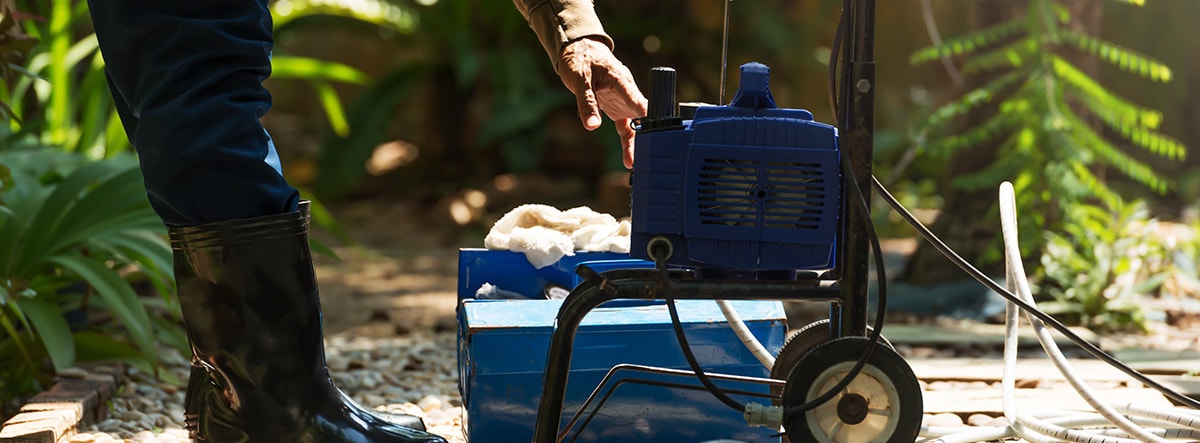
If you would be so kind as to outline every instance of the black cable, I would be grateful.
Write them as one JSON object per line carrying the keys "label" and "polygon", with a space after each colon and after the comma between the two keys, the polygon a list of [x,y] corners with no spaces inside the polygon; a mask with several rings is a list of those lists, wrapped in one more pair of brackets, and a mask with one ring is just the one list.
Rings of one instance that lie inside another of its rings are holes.
{"label": "black cable", "polygon": [[823,404],[831,399],[847,387],[860,372],[870,358],[881,337],[884,324],[887,301],[886,272],[884,265],[879,239],[869,216],[869,208],[853,171],[848,162],[842,160],[842,171],[846,175],[856,204],[856,209],[863,211],[863,220],[868,221],[862,224],[869,238],[876,265],[876,270],[879,287],[879,299],[873,329],[869,335],[870,345],[843,379],[828,391],[820,396],[799,406],[785,406],[784,416],[786,422],[793,414],[805,412]]}
{"label": "black cable", "polygon": [[669,275],[666,265],[666,257],[654,256],[654,260],[659,271],[663,295],[667,305],[677,339],[687,362],[701,383],[719,400],[726,405],[740,412],[744,410],[743,405],[720,390],[709,378],[702,369],[690,348],[683,330],[674,299],[670,296]]}
{"label": "black cable", "polygon": [[1052,316],[1038,309],[1015,295],[999,284],[992,280],[956,253],[914,216],[880,183],[876,177],[872,176],[873,186],[888,203],[932,245],[958,267],[990,289],[1052,327],[1093,356],[1107,363],[1135,379],[1180,403],[1195,409],[1200,409],[1200,401],[1180,394],[1146,376],[1080,337]]}

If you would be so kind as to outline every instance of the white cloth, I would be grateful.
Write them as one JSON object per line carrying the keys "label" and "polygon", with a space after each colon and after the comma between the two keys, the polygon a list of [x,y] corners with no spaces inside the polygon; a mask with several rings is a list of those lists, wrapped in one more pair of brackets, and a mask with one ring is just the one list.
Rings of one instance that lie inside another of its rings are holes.
{"label": "white cloth", "polygon": [[628,253],[630,243],[630,225],[628,220],[617,221],[613,216],[597,212],[587,207],[578,207],[563,211],[548,205],[526,204],[511,210],[494,224],[485,239],[485,246],[489,249],[510,250],[524,253],[531,264],[540,269],[556,262],[565,256],[574,255],[575,251]]}

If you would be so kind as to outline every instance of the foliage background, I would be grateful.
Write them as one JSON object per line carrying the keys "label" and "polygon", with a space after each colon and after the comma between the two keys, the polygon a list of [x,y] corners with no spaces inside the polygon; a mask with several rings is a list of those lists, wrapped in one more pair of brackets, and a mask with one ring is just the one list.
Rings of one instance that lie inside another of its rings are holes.
{"label": "foliage background", "polygon": [[[618,216],[628,215],[627,181],[611,123],[591,134],[581,129],[573,99],[552,72],[550,63],[516,9],[506,0],[272,0],[276,21],[275,75],[268,83],[276,105],[263,121],[274,137],[290,181],[326,203],[360,199],[416,201],[435,226],[456,230],[456,236],[480,236],[490,221],[517,204],[539,202],[567,207],[584,204]],[[83,0],[0,0],[1,100],[23,119],[0,127],[0,151],[47,147],[93,159],[131,155],[112,113]],[[911,206],[935,214],[958,172],[947,159],[920,154],[912,130],[934,110],[966,91],[939,63],[910,64],[910,55],[931,44],[930,24],[944,37],[967,34],[982,14],[1004,7],[1031,3],[1027,0],[891,0],[877,2],[877,101],[876,174]],[[1083,7],[1104,4],[1097,36],[1161,60],[1174,71],[1171,83],[1146,82],[1102,63],[1096,79],[1121,97],[1163,112],[1161,132],[1191,147],[1200,146],[1200,35],[1191,30],[1200,20],[1200,0],[1152,0],[1137,8],[1100,0],[1068,0]],[[754,60],[772,66],[772,90],[779,106],[810,109],[819,121],[832,122],[827,96],[827,60],[841,2],[837,0],[759,0],[732,2],[728,84],[736,85],[736,66]],[[652,66],[670,65],[679,71],[681,101],[718,101],[723,0],[598,0],[596,9],[617,45],[617,54],[642,82]],[[1200,201],[1200,154],[1176,162],[1135,151],[1136,157],[1176,183],[1164,194],[1153,193],[1112,173],[1107,180],[1129,200],[1145,199],[1136,217],[1179,220]],[[1060,244],[1087,242],[1110,245],[1106,257],[1081,257],[1085,260],[1109,259],[1119,269],[1123,243],[1078,232],[1059,237]],[[40,45],[32,48],[11,25],[14,6]],[[874,215],[891,236],[910,236],[881,210]],[[1050,266],[1065,279],[1076,270]],[[1063,264],[1076,258],[1060,248]],[[1178,269],[1196,275],[1194,262]],[[1084,314],[1097,319],[1103,308]]]}

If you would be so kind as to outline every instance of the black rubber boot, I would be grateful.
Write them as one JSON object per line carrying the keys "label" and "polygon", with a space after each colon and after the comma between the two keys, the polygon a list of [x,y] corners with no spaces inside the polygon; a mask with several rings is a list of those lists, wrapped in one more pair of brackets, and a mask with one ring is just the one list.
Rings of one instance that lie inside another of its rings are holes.
{"label": "black rubber boot", "polygon": [[170,228],[177,284],[187,334],[193,350],[193,367],[186,403],[187,426],[196,441],[214,443],[235,442],[370,443],[415,442],[446,442],[441,437],[425,432],[421,419],[409,415],[385,414],[359,407],[333,384],[325,364],[320,304],[308,241],[307,201],[298,212],[250,219],[225,221],[197,226]]}

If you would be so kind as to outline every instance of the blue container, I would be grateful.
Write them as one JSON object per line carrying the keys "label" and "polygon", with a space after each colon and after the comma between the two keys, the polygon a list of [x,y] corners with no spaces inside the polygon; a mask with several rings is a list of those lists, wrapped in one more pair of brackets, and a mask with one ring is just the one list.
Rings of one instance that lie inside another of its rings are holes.
{"label": "blue container", "polygon": [[636,258],[649,259],[645,246],[652,237],[663,236],[671,240],[675,251],[668,263],[681,266],[726,268],[741,271],[832,269],[836,239],[841,186],[836,128],[815,121],[807,110],[776,108],[769,90],[767,66],[752,62],[741,67],[741,85],[732,103],[725,106],[700,106],[691,120],[683,120],[679,126],[641,131],[636,135],[635,166],[632,176],[631,254]]}
{"label": "blue container", "polygon": [[[472,443],[531,441],[552,326],[562,302],[558,300],[475,300],[465,296],[458,307],[459,335],[459,388],[464,402],[466,435]],[[580,442],[674,442],[731,439],[749,442],[773,442],[776,430],[748,427],[740,413],[720,403],[706,391],[626,383],[614,388],[612,396],[579,435]],[[576,336],[561,426],[565,426],[610,368],[625,363],[686,370],[688,366],[675,337],[666,307],[659,303],[595,308],[584,320]],[[681,299],[678,303],[682,324],[695,354],[706,371],[735,375],[766,377],[770,375],[732,332],[714,301]],[[562,276],[547,276],[529,266],[522,255],[505,251],[460,250],[460,277],[469,276],[472,283],[509,278],[509,287],[518,288],[521,277],[533,281],[551,281]],[[732,303],[757,338],[772,352],[777,354],[785,338],[785,314],[780,301],[741,301]],[[647,378],[700,387],[694,377],[633,374],[626,373],[624,378]],[[723,389],[767,394],[766,385],[727,381],[716,381]],[[471,284],[460,281],[460,294],[474,295]],[[594,253],[585,253],[571,260],[596,262]],[[766,400],[743,395],[733,395],[742,402]],[[540,283],[525,286],[536,289]]]}
{"label": "blue container", "polygon": [[566,256],[551,265],[537,269],[519,252],[473,248],[464,248],[459,250],[458,285],[457,291],[459,300],[474,298],[477,291],[485,282],[526,299],[543,299],[547,287],[573,288],[582,280],[574,271],[579,264],[587,264],[598,272],[604,272],[618,266],[622,268],[654,268],[653,262],[632,259],[626,253],[596,252],[577,252],[571,256]]}

